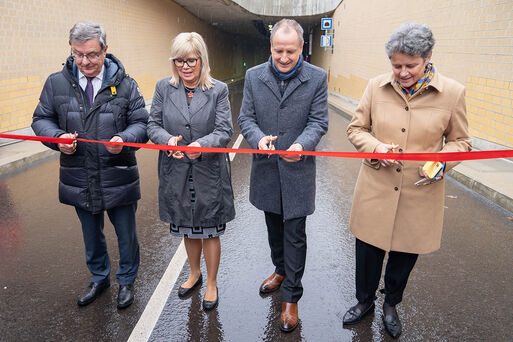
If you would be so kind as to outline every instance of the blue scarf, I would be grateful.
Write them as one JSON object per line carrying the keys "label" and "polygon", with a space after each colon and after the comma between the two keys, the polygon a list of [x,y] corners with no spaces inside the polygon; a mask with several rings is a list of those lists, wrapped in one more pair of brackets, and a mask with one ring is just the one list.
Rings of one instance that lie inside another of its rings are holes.
{"label": "blue scarf", "polygon": [[286,73],[279,72],[274,63],[271,56],[270,60],[273,70],[279,79],[280,81],[284,81],[294,77],[302,64],[302,57],[301,55],[297,63],[293,69]]}

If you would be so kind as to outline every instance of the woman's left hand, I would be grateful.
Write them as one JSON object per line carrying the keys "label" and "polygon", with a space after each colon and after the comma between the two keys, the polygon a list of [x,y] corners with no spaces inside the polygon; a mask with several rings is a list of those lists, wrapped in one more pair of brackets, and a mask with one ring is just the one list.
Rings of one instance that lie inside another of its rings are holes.
{"label": "woman's left hand", "polygon": [[442,169],[436,177],[431,179],[427,174],[425,170],[421,169],[421,171],[423,175],[427,180],[431,180],[435,181],[440,180],[442,179],[444,175],[444,171]]}
{"label": "woman's left hand", "polygon": [[[192,160],[195,159],[199,158],[201,154],[201,152],[186,152],[188,158]],[[201,145],[197,142],[195,141],[188,145],[188,146],[195,147],[201,147]]]}

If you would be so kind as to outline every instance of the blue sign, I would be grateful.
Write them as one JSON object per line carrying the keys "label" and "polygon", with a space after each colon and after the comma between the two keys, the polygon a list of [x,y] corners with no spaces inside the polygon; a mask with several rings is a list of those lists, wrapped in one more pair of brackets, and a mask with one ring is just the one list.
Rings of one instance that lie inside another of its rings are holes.
{"label": "blue sign", "polygon": [[324,30],[329,30],[333,28],[333,19],[331,18],[322,18],[321,21],[321,29]]}
{"label": "blue sign", "polygon": [[331,47],[332,45],[332,36],[330,35],[321,35],[321,47]]}

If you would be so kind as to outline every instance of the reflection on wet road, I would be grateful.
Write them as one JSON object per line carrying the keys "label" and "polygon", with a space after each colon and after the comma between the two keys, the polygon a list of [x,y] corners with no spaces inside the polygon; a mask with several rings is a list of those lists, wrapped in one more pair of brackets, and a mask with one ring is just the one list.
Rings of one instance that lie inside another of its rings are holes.
{"label": "reflection on wet road", "polygon": [[[263,215],[248,203],[250,155],[237,155],[232,164],[232,169],[237,215],[222,238],[222,256],[219,274],[219,307],[206,314],[200,307],[206,285],[186,299],[178,299],[177,288],[188,276],[187,265],[182,271],[164,306],[150,337],[152,341],[389,341],[381,321],[382,296],[378,298],[375,313],[350,329],[342,328],[342,315],[354,302],[354,239],[347,228],[353,190],[360,164],[359,160],[318,157],[317,210],[307,221],[308,247],[307,262],[303,282],[304,294],[299,304],[300,326],[288,335],[278,330],[281,301],[279,292],[263,297],[258,292],[259,283],[273,271]],[[158,219],[156,151],[140,150],[138,154],[143,195],[138,207],[138,231],[141,248],[141,268],[136,284],[136,302],[123,312],[116,309],[117,285],[113,284],[96,302],[84,308],[77,307],[76,300],[89,281],[79,223],[73,208],[57,203],[58,160],[53,159],[0,181],[0,341],[41,341],[46,340],[101,341],[125,341],[132,331],[180,242],[169,235],[166,225]],[[403,302],[398,308],[404,328],[401,339],[408,341],[513,340],[511,321],[513,309],[513,224],[507,220],[508,213],[449,179],[446,190],[445,226],[441,251],[421,256],[411,276]],[[353,151],[345,136],[346,120],[331,112],[329,132],[318,148],[323,150]],[[115,233],[110,223],[106,223],[105,231],[114,270],[118,261]],[[235,123],[240,101],[240,88],[231,89]]]}

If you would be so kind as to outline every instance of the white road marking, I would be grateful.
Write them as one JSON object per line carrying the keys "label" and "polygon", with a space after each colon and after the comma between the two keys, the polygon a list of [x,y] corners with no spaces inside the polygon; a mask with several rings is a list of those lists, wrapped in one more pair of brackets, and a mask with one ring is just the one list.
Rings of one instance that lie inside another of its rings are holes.
{"label": "white road marking", "polygon": [[[182,240],[166,270],[150,299],[146,307],[127,341],[128,342],[144,342],[148,341],[155,326],[180,273],[187,259],[186,253],[183,240]],[[233,146],[236,150],[242,142],[243,138],[240,133]],[[230,161],[232,161],[236,155],[236,153],[229,153]]]}
{"label": "white road marking", "polygon": [[183,240],[182,240],[158,285],[151,297],[145,309],[127,341],[132,342],[148,341],[155,326],[180,273],[187,258]]}
{"label": "white road marking", "polygon": [[[242,134],[239,134],[239,135],[236,140],[232,148],[236,149],[239,148],[239,147],[242,142],[243,138]],[[236,153],[229,153],[230,162],[231,160],[232,162],[234,158],[236,154]]]}

